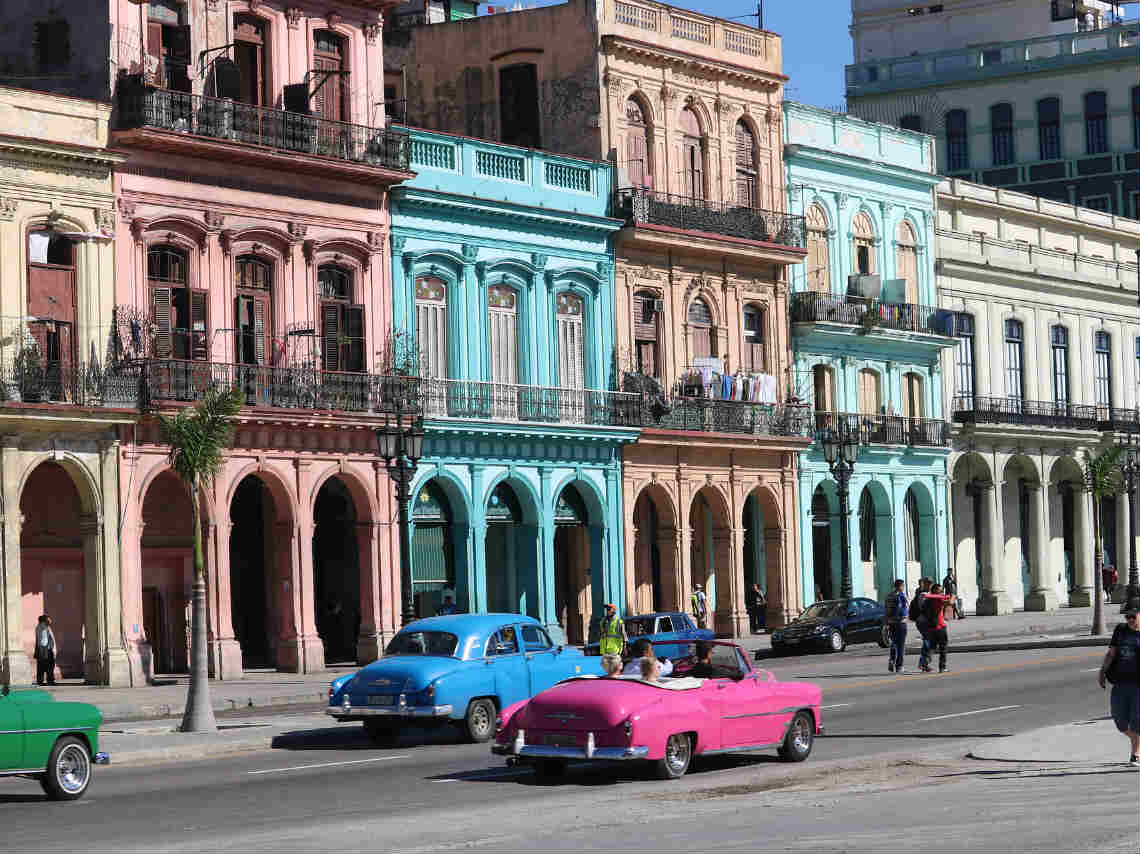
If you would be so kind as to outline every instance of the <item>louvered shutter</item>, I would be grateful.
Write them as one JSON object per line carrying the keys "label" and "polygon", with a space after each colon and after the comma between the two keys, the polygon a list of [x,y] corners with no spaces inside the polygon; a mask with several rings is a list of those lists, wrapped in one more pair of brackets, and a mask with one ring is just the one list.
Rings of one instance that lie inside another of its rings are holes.
{"label": "louvered shutter", "polygon": [[[314,98],[314,113],[330,120],[337,121],[342,120],[341,101],[341,95],[343,84],[343,76],[338,74],[325,75],[321,74],[317,77],[316,84],[320,86]],[[317,55],[314,59],[314,67],[318,72],[331,71],[339,71],[343,65],[339,59]]]}
{"label": "louvered shutter", "polygon": [[908,304],[918,304],[916,253],[914,247],[902,245],[898,250],[898,277],[905,279],[905,299]]}
{"label": "louvered shutter", "polygon": [[340,335],[340,309],[338,305],[325,303],[322,307],[322,339],[324,352],[323,359],[324,371],[341,371],[341,364],[339,339]]}
{"label": "louvered shutter", "polygon": [[265,301],[260,299],[253,299],[253,318],[255,353],[257,365],[262,365],[266,364],[266,347],[267,305]]}
{"label": "louvered shutter", "polygon": [[190,291],[190,329],[191,349],[190,358],[196,360],[208,360],[207,294],[203,291]]}
{"label": "louvered shutter", "polygon": [[347,348],[343,370],[354,372],[364,372],[364,306],[345,306],[345,321],[347,344]]}
{"label": "louvered shutter", "polygon": [[492,380],[497,383],[512,384],[517,383],[517,357],[516,312],[508,309],[492,309],[490,313],[490,334]]}
{"label": "louvered shutter", "polygon": [[154,69],[154,77],[149,81],[162,86],[165,82],[165,73],[163,53],[163,27],[160,22],[148,21],[147,26],[147,38],[146,51],[150,58],[150,63]]}
{"label": "louvered shutter", "polygon": [[864,369],[859,372],[859,383],[860,413],[867,415],[878,414],[879,404],[878,376],[875,372]]}
{"label": "louvered shutter", "polygon": [[155,328],[155,355],[160,358],[169,358],[171,354],[171,287],[153,287],[152,292],[153,321]]}

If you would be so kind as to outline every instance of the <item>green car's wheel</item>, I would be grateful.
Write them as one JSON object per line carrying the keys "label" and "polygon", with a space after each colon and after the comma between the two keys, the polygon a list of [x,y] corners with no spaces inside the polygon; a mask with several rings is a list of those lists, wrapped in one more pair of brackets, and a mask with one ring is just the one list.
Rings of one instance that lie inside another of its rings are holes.
{"label": "green car's wheel", "polygon": [[494,734],[496,724],[497,714],[494,703],[487,698],[471,700],[465,719],[465,728],[468,739],[475,743],[481,743],[489,741]]}
{"label": "green car's wheel", "polygon": [[54,745],[47,763],[41,785],[48,796],[54,800],[70,801],[82,797],[89,785],[91,778],[92,760],[85,743],[73,736],[66,736],[58,739]]}

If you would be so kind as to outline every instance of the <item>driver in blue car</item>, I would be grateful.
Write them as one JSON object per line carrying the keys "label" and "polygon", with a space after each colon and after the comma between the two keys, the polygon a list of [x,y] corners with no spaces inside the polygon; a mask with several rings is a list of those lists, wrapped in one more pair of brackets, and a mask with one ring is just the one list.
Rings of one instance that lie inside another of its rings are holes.
{"label": "driver in blue car", "polygon": [[623,675],[632,675],[641,676],[643,672],[643,662],[647,659],[660,661],[659,675],[667,677],[673,673],[673,663],[666,658],[657,659],[654,652],[652,642],[646,638],[640,638],[633,645],[633,656],[626,664],[623,671]]}

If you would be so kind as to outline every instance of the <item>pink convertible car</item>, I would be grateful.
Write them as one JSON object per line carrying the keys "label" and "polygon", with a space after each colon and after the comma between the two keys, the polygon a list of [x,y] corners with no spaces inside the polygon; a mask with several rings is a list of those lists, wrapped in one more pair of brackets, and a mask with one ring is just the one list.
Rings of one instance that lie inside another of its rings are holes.
{"label": "pink convertible car", "polygon": [[540,774],[551,776],[561,774],[570,760],[649,760],[662,780],[682,777],[694,756],[776,749],[784,760],[801,762],[810,755],[815,734],[823,734],[820,714],[821,688],[811,683],[780,683],[767,671],[753,670],[747,657],[737,645],[722,642],[670,643],[669,648],[687,653],[662,667],[671,674],[653,683],[635,675],[612,677],[574,677],[501,711],[493,753],[508,757],[508,762],[535,763]]}

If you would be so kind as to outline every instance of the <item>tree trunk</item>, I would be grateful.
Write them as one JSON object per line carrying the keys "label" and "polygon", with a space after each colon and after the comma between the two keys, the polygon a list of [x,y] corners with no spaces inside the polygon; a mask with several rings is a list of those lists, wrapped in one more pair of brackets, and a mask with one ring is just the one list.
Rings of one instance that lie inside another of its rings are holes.
{"label": "tree trunk", "polygon": [[1105,633],[1103,606],[1102,569],[1103,560],[1101,524],[1100,523],[1100,498],[1094,491],[1092,495],[1094,534],[1094,568],[1093,601],[1094,613],[1091,635],[1101,635]]}
{"label": "tree trunk", "polygon": [[217,727],[211,703],[209,687],[206,612],[206,589],[202,548],[200,509],[197,482],[190,487],[192,508],[193,530],[193,549],[195,576],[193,588],[190,680],[181,731],[186,732],[215,732]]}

